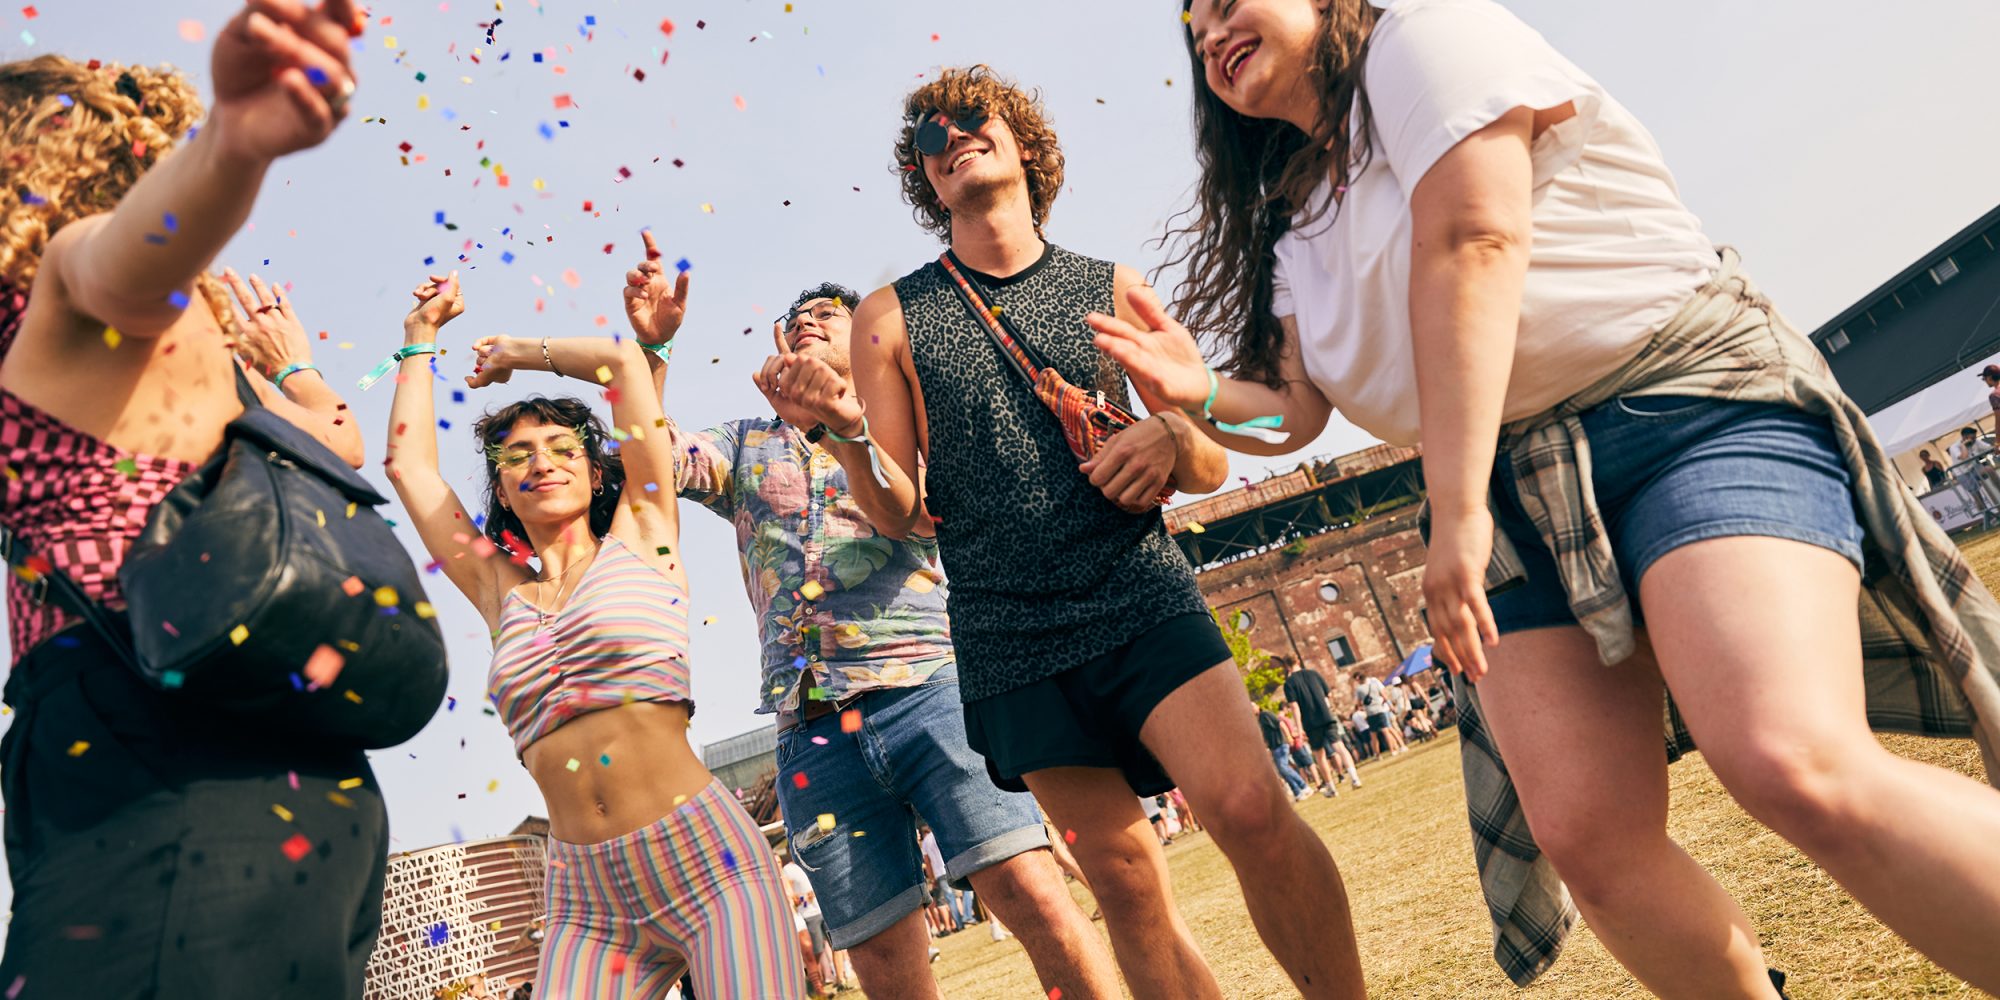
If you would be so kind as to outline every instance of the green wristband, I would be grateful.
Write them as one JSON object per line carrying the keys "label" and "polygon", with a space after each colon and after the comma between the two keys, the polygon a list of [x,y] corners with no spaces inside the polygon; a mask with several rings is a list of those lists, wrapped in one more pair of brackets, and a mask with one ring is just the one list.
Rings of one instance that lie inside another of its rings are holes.
{"label": "green wristband", "polygon": [[281,389],[284,381],[290,376],[306,370],[318,370],[316,366],[310,363],[294,363],[283,368],[276,372],[272,379],[274,387]]}
{"label": "green wristband", "polygon": [[372,369],[358,381],[358,387],[364,391],[386,376],[402,361],[417,355],[439,353],[435,341],[404,346],[398,349]]}

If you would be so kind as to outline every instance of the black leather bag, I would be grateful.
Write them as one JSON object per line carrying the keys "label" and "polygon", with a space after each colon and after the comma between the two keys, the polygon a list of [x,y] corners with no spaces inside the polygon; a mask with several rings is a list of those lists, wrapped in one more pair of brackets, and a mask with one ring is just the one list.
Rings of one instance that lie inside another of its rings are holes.
{"label": "black leather bag", "polygon": [[424,727],[443,699],[448,674],[442,637],[411,559],[376,509],[388,501],[317,439],[263,406],[239,370],[236,383],[245,412],[226,426],[220,450],[158,504],[124,559],[118,574],[130,631],[110,625],[105,611],[64,578],[51,588],[66,606],[79,599],[91,607],[77,610],[108,637],[147,682],[237,718],[232,722],[326,745],[379,749],[406,741]]}

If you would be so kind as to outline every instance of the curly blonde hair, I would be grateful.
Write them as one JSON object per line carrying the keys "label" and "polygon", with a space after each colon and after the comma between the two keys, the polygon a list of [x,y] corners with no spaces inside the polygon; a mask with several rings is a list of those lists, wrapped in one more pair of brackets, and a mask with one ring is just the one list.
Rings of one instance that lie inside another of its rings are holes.
{"label": "curly blonde hair", "polygon": [[9,181],[0,191],[0,279],[24,290],[31,286],[49,239],[64,225],[114,208],[145,171],[204,113],[193,86],[176,71],[98,62],[80,63],[58,55],[45,55],[0,65],[0,167]]}
{"label": "curly blonde hair", "polygon": [[911,119],[920,112],[943,110],[954,113],[974,105],[1005,121],[1023,151],[1035,154],[1024,163],[1035,230],[1040,237],[1064,176],[1064,156],[1038,90],[1025,92],[1013,82],[997,76],[985,63],[966,68],[949,68],[908,95],[904,103],[904,119],[896,140],[895,161],[904,200],[913,207],[913,214],[920,227],[946,241],[950,235],[950,213],[938,198],[924,172],[914,144],[916,122]]}

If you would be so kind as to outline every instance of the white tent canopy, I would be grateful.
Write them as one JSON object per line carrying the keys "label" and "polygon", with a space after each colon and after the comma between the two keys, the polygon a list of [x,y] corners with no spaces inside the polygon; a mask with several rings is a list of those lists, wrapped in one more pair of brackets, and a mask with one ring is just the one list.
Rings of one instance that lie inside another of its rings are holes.
{"label": "white tent canopy", "polygon": [[[1921,490],[1924,479],[1915,451],[1933,447],[1933,443],[1946,448],[1957,441],[1958,428],[1974,425],[1990,431],[1989,420],[1993,415],[1986,387],[1974,377],[1989,363],[2000,364],[2000,354],[1977,363],[1867,418],[1884,449],[1906,481]],[[1938,460],[1951,465],[1949,454],[1934,452]]]}

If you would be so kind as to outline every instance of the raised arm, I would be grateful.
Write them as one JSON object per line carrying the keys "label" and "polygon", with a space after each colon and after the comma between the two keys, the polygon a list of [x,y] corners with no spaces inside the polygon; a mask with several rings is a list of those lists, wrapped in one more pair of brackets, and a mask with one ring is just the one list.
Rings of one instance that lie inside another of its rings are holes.
{"label": "raised arm", "polygon": [[[426,351],[403,358],[397,371],[384,464],[387,475],[429,554],[455,586],[478,608],[490,628],[496,628],[504,595],[527,574],[500,557],[442,475],[439,467],[432,353]],[[464,311],[462,290],[453,271],[448,277],[433,276],[413,291],[416,303],[403,322],[405,349],[435,346],[441,327]]]}
{"label": "raised arm", "polygon": [[116,328],[126,337],[152,338],[166,332],[192,299],[194,281],[247,218],[268,165],[277,157],[322,143],[345,113],[345,103],[355,86],[349,70],[349,42],[362,23],[351,0],[330,0],[314,8],[291,0],[258,0],[228,22],[219,32],[210,63],[215,100],[206,124],[186,146],[148,170],[111,212],[82,220],[59,231],[42,263],[69,310]]}
{"label": "raised arm", "polygon": [[312,362],[311,341],[294,312],[292,301],[254,274],[246,281],[232,269],[225,268],[221,279],[235,297],[238,354],[254,372],[250,379],[264,405],[309,431],[352,466],[359,469],[365,461],[365,447],[359,427],[341,396],[333,390]]}
{"label": "raised arm", "polygon": [[[1214,402],[1210,404],[1210,371],[1191,332],[1168,315],[1151,287],[1138,282],[1125,292],[1118,317],[1092,313],[1086,320],[1097,333],[1096,345],[1121,364],[1147,405],[1176,409],[1190,415],[1196,428],[1231,451],[1263,455],[1282,455],[1304,448],[1323,431],[1333,407],[1312,383],[1304,369],[1294,316],[1279,318],[1286,340],[1280,363],[1280,388],[1216,376]],[[1265,436],[1228,431],[1200,418],[1205,408],[1219,422],[1238,425],[1266,417],[1282,418]],[[1283,433],[1283,440],[1264,439]]]}
{"label": "raised arm", "polygon": [[769,365],[758,377],[759,390],[794,403],[828,427],[823,441],[848,474],[850,492],[876,529],[893,540],[931,532],[919,485],[906,470],[918,469],[921,409],[902,311],[894,287],[884,287],[865,297],[854,312],[850,342],[852,386],[823,362],[791,354],[779,336],[781,362],[774,381]]}

